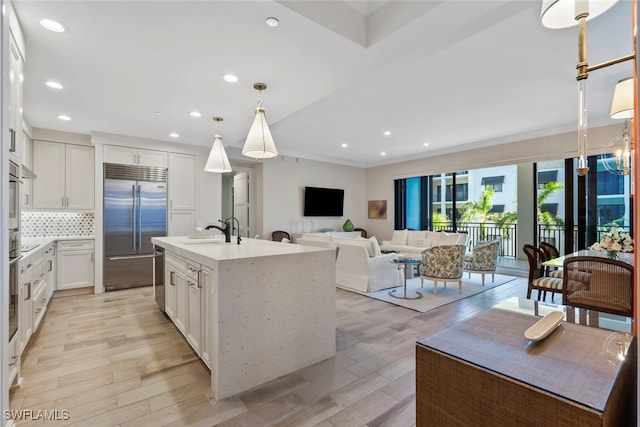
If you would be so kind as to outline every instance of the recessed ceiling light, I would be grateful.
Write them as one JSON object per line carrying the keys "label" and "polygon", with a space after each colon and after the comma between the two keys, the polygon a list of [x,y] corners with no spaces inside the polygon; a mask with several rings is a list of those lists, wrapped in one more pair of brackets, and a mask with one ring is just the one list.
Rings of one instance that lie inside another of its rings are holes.
{"label": "recessed ceiling light", "polygon": [[276,27],[279,25],[279,21],[277,18],[273,17],[267,17],[265,23],[266,21],[266,25],[270,27]]}
{"label": "recessed ceiling light", "polygon": [[381,156],[385,156],[388,154],[385,152],[381,152],[380,154]]}
{"label": "recessed ceiling light", "polygon": [[161,115],[161,112],[157,111],[156,110],[153,114],[157,116]]}
{"label": "recessed ceiling light", "polygon": [[386,131],[385,130],[384,135],[387,136],[391,135],[391,132],[390,131]]}
{"label": "recessed ceiling light", "polygon": [[44,83],[47,85],[45,86],[47,86],[54,89],[63,89],[63,85],[57,82],[53,81],[48,81]]}
{"label": "recessed ceiling light", "polygon": [[69,31],[67,27],[63,24],[57,21],[51,19],[45,18],[44,18],[40,20],[40,25],[44,28],[50,31],[60,33]]}
{"label": "recessed ceiling light", "polygon": [[175,132],[173,132],[168,135],[173,138],[178,138],[179,136],[179,134]]}
{"label": "recessed ceiling light", "polygon": [[425,147],[430,145],[429,144],[428,142],[427,142],[426,142],[423,144]]}
{"label": "recessed ceiling light", "polygon": [[202,116],[200,112],[196,111],[192,111],[188,114],[190,114],[190,116],[195,117],[200,117]]}
{"label": "recessed ceiling light", "polygon": [[231,83],[235,83],[239,80],[237,76],[233,74],[227,73],[222,76],[225,81]]}
{"label": "recessed ceiling light", "polygon": [[69,116],[61,114],[62,115],[58,115],[57,118],[61,120],[68,121],[72,119]]}
{"label": "recessed ceiling light", "polygon": [[348,144],[347,143],[343,143],[341,144],[342,148],[344,148],[348,147]]}

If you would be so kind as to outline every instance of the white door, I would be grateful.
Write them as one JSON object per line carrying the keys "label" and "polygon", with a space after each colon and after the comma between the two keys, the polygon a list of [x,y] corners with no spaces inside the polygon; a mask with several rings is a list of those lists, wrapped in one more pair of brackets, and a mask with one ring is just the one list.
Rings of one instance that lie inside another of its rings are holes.
{"label": "white door", "polygon": [[92,286],[94,285],[94,251],[78,251],[58,252],[57,267],[58,278],[57,283],[57,289],[68,289]]}
{"label": "white door", "polygon": [[254,237],[250,235],[250,190],[249,192],[250,177],[248,172],[241,172],[234,175],[234,216],[239,220],[240,228],[240,236]]}
{"label": "white door", "polygon": [[190,210],[180,211],[173,210],[169,212],[168,219],[168,236],[184,236],[193,234],[195,231],[195,211]]}

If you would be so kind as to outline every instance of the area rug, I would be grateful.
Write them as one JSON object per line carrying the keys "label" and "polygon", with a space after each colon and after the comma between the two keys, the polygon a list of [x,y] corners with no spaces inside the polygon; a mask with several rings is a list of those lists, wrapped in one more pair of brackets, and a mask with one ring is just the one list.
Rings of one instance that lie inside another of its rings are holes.
{"label": "area rug", "polygon": [[433,309],[450,303],[485,291],[515,280],[517,277],[496,274],[494,282],[492,284],[490,275],[486,275],[484,288],[481,282],[481,276],[476,274],[472,274],[470,279],[465,273],[462,283],[462,292],[458,293],[458,283],[447,283],[447,288],[444,288],[443,283],[438,282],[438,288],[437,295],[434,295],[433,282],[429,280],[424,280],[424,288],[420,289],[421,281],[419,277],[412,278],[407,280],[407,296],[415,296],[416,290],[423,295],[422,299],[408,300],[396,298],[389,295],[389,291],[396,289],[395,294],[403,295],[404,290],[403,286],[362,294],[372,298],[384,301],[420,312],[426,312]]}

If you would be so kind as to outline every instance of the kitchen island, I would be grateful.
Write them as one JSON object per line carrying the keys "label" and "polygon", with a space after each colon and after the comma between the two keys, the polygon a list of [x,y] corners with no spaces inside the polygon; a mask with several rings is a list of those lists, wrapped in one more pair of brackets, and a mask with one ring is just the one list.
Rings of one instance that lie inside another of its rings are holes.
{"label": "kitchen island", "polygon": [[335,350],[335,251],[329,249],[246,238],[238,245],[234,239],[229,243],[213,239],[193,239],[177,237],[152,237],[152,243],[165,249],[164,289],[166,304],[165,312],[211,370],[211,385],[214,396],[218,399],[226,398],[286,374],[334,356]]}

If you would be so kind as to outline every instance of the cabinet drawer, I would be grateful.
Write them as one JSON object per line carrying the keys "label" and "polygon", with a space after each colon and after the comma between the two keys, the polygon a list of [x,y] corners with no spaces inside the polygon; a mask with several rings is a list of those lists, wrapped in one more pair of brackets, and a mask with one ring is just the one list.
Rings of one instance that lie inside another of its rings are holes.
{"label": "cabinet drawer", "polygon": [[47,297],[46,287],[40,286],[34,295],[32,301],[32,311],[33,332],[35,333],[45,313],[48,300]]}
{"label": "cabinet drawer", "polygon": [[83,250],[88,249],[90,250],[94,248],[94,240],[71,240],[67,241],[58,241],[58,251]]}

